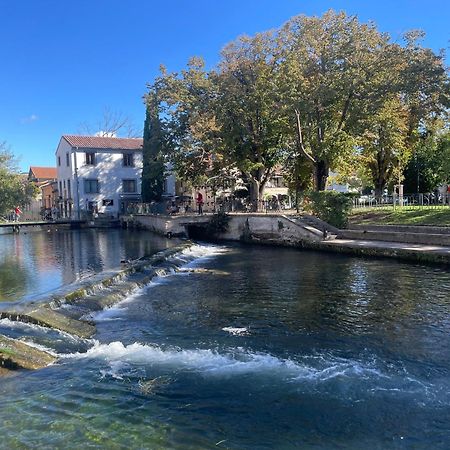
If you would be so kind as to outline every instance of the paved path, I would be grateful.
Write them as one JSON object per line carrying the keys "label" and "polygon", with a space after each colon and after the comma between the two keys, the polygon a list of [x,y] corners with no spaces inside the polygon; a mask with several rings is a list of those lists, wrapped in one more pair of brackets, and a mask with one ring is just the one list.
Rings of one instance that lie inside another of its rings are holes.
{"label": "paved path", "polygon": [[14,222],[0,222],[0,228],[3,227],[12,227],[17,226],[21,227],[26,226],[58,225],[69,224],[80,224],[86,222],[82,220],[59,220],[57,221],[36,221]]}
{"label": "paved path", "polygon": [[396,242],[349,239],[348,239],[336,239],[319,242],[319,249],[328,250],[345,253],[351,253],[360,255],[375,256],[383,256],[392,257],[410,260],[418,262],[432,262],[450,264],[450,246],[444,246],[421,244],[402,243]]}

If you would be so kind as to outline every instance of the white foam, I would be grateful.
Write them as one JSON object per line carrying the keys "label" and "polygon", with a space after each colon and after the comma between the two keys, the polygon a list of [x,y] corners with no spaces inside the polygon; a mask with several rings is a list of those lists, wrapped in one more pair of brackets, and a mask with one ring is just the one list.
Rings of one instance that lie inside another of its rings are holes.
{"label": "white foam", "polygon": [[233,335],[237,336],[248,335],[249,333],[248,329],[245,327],[226,327],[222,328],[222,331],[225,331]]}
{"label": "white foam", "polygon": [[139,288],[125,298],[121,300],[114,305],[106,308],[98,312],[90,313],[88,318],[97,322],[115,321],[120,320],[124,320],[122,316],[127,313],[127,309],[126,305],[142,294],[147,287]]}
{"label": "white foam", "polygon": [[45,327],[40,325],[34,324],[27,322],[17,321],[13,321],[7,318],[3,318],[5,319],[0,319],[0,325],[7,327],[11,329],[28,330],[32,330],[41,333],[49,334],[50,333],[56,333],[67,339],[74,341],[83,341],[84,339],[78,337],[63,331],[53,328]]}
{"label": "white foam", "polygon": [[[170,282],[171,277],[176,276],[183,276],[190,275],[190,273],[177,270],[171,266],[167,268],[157,268],[155,271],[157,275],[147,286],[138,289],[112,307],[107,307],[103,310],[94,314],[90,314],[86,318],[97,322],[119,320],[123,320],[122,317],[126,312],[126,304],[132,301],[139,296],[147,289]],[[183,250],[177,254],[168,259],[169,263],[172,260],[181,262],[181,267],[189,268],[197,265],[202,261],[227,252],[230,250],[225,247],[212,245],[197,244]]]}
{"label": "white foam", "polygon": [[36,348],[36,349],[47,353],[55,357],[58,357],[58,353],[54,350],[50,348],[34,342],[28,339],[22,341],[24,342],[31,347]]}
{"label": "white foam", "polygon": [[126,346],[119,342],[113,342],[108,344],[97,343],[85,353],[80,353],[64,356],[68,358],[97,358],[105,360],[111,365],[119,362],[137,366],[147,365],[179,371],[191,371],[206,376],[226,377],[250,374],[275,376],[290,381],[323,381],[342,376],[369,377],[384,377],[384,375],[369,367],[364,367],[354,361],[345,361],[333,360],[315,367],[309,364],[288,359],[282,359],[266,353],[256,353],[248,352],[240,348],[230,349],[227,353],[221,354],[217,351],[208,349],[194,349],[190,350],[174,349],[163,350],[159,347],[134,343]]}
{"label": "white foam", "polygon": [[199,244],[195,245],[185,249],[180,254],[185,257],[186,262],[183,266],[188,268],[191,267],[195,267],[199,264],[203,262],[211,259],[219,255],[224,254],[230,252],[229,248],[223,246],[211,245]]}

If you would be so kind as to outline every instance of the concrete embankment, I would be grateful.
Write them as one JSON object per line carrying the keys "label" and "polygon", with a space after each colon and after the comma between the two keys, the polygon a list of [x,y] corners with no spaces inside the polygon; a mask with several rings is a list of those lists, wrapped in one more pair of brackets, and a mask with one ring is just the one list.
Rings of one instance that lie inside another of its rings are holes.
{"label": "concrete embankment", "polygon": [[323,239],[323,231],[308,223],[300,217],[289,216],[278,214],[233,214],[226,215],[226,231],[217,230],[218,224],[210,224],[214,215],[196,215],[174,216],[150,215],[138,215],[122,217],[124,226],[148,229],[159,234],[197,238],[205,238],[212,237],[223,240],[236,241],[257,241],[263,243],[270,242],[288,245],[295,245],[305,241],[317,242]]}
{"label": "concrete embankment", "polygon": [[[369,257],[388,257],[422,263],[433,263],[450,265],[450,228],[440,227],[386,227],[356,228],[349,230],[338,230],[328,226],[317,219],[311,220],[310,216],[286,216],[278,214],[229,214],[226,231],[212,233],[214,239],[271,245],[285,246],[341,253]],[[128,225],[152,230],[161,234],[169,233],[207,239],[211,237],[211,224],[212,215],[204,216],[137,216],[123,218]]]}
{"label": "concrete embankment", "polygon": [[339,234],[341,238],[348,239],[368,240],[373,241],[396,242],[415,244],[420,244],[436,246],[450,246],[450,228],[446,227],[422,226],[379,225],[350,225],[348,230],[342,230]]}
{"label": "concrete embankment", "polygon": [[[85,339],[92,337],[96,331],[95,325],[90,319],[93,313],[114,305],[125,298],[135,290],[146,285],[156,276],[166,274],[166,269],[158,267],[172,256],[190,247],[192,243],[187,241],[172,248],[160,252],[149,257],[127,263],[122,269],[104,274],[97,275],[85,281],[75,289],[65,289],[61,292],[43,300],[34,302],[5,307],[0,305],[0,319],[6,319],[28,323],[58,330]],[[10,370],[39,368],[49,364],[55,360],[52,356],[22,342],[0,335],[0,367]],[[0,374],[5,374],[3,369]]]}

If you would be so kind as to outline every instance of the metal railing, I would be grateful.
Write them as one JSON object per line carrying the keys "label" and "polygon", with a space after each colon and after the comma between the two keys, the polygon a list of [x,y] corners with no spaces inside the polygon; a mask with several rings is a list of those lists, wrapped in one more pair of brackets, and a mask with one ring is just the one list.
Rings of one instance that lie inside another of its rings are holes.
{"label": "metal railing", "polygon": [[[198,212],[198,205],[193,200],[168,200],[168,201],[149,203],[131,203],[127,205],[126,214],[165,214],[171,215],[194,214]],[[255,209],[251,203],[240,199],[230,199],[222,201],[207,201],[203,203],[203,213],[215,213],[222,212],[226,213],[235,212],[249,213]],[[287,205],[282,202],[272,199],[267,200],[260,200],[258,206],[258,212],[268,213],[284,211],[290,209]]]}
{"label": "metal railing", "polygon": [[384,195],[380,197],[370,196],[363,196],[353,199],[353,209],[374,208],[379,208],[394,209],[398,207],[407,208],[446,208],[450,207],[450,193],[443,194],[433,193],[418,193],[420,194],[392,195]]}

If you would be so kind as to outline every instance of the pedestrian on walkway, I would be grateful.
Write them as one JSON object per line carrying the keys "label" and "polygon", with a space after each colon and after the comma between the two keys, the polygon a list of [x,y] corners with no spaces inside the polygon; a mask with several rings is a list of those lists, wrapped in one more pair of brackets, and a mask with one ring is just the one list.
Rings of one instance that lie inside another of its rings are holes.
{"label": "pedestrian on walkway", "polygon": [[14,221],[17,222],[18,222],[22,213],[22,212],[19,206],[16,206],[14,209]]}
{"label": "pedestrian on walkway", "polygon": [[197,208],[198,206],[198,214],[201,215],[203,214],[203,206],[204,202],[203,199],[203,195],[199,192],[196,198]]}

